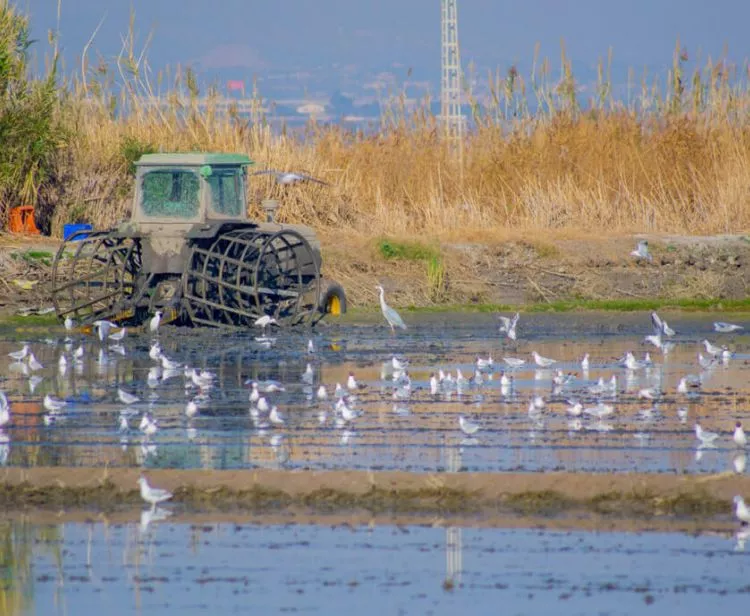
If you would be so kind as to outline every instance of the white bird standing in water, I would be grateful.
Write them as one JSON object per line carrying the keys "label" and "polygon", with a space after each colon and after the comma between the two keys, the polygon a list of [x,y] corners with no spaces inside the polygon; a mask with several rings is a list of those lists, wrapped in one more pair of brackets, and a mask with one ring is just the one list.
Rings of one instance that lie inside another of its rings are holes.
{"label": "white bird standing in water", "polygon": [[480,430],[479,424],[472,422],[468,420],[463,416],[459,416],[459,426],[463,433],[470,436],[476,433]]}
{"label": "white bird standing in water", "polygon": [[128,406],[134,404],[140,400],[138,397],[118,387],[118,399],[124,404]]}
{"label": "white bird standing in water", "polygon": [[501,322],[499,329],[499,333],[504,334],[510,339],[515,341],[517,338],[517,334],[516,329],[520,314],[517,312],[512,318],[501,315],[498,316]]}
{"label": "white bird standing in water", "polygon": [[138,481],[140,488],[140,493],[143,500],[151,505],[153,510],[156,508],[157,504],[167,501],[173,497],[172,493],[163,489],[151,487],[145,477],[141,476]]}
{"label": "white bird standing in water", "polygon": [[745,432],[740,421],[736,421],[735,428],[733,434],[733,440],[736,445],[741,448],[746,448],[748,440]]}
{"label": "white bird standing in water", "polygon": [[67,332],[71,332],[73,330],[74,326],[74,322],[72,318],[68,316],[68,317],[65,318],[64,323],[64,327]]}
{"label": "white bird standing in water", "polygon": [[157,334],[160,326],[161,321],[163,317],[163,313],[161,310],[157,310],[154,314],[149,323],[149,329],[152,334]]}
{"label": "white bird standing in water", "polygon": [[20,361],[26,358],[29,353],[30,349],[28,344],[24,344],[21,350],[8,353],[8,356],[17,361]]}
{"label": "white bird standing in water", "polygon": [[387,305],[384,298],[384,289],[380,284],[376,287],[379,291],[379,297],[382,313],[391,328],[392,331],[395,335],[395,328],[397,327],[406,331],[407,327],[400,315],[394,309]]}
{"label": "white bird standing in water", "polygon": [[0,429],[1,429],[10,422],[10,405],[7,397],[4,392],[0,391]]}
{"label": "white bird standing in water", "polygon": [[695,427],[695,431],[696,437],[700,442],[700,446],[711,446],[715,445],[715,441],[719,438],[719,433],[705,431],[700,424],[696,422]]}
{"label": "white bird standing in water", "polygon": [[735,514],[738,519],[745,525],[750,523],[750,510],[747,506],[744,500],[741,495],[736,495],[733,500],[735,507]]}
{"label": "white bird standing in water", "polygon": [[543,368],[547,368],[554,364],[557,360],[549,358],[544,357],[540,355],[535,351],[532,351],[533,358],[536,365]]}
{"label": "white bird standing in water", "polygon": [[279,325],[276,319],[268,315],[264,315],[255,320],[254,325],[262,328],[263,332],[265,332],[268,326],[274,324]]}
{"label": "white bird standing in water", "polygon": [[744,328],[743,326],[735,324],[724,322],[713,322],[714,331],[721,333],[731,333],[737,331],[743,330]]}

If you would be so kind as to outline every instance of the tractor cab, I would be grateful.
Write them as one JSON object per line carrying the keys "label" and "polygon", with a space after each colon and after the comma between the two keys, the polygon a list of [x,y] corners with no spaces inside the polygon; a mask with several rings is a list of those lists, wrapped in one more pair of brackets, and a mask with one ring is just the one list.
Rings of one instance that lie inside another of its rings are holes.
{"label": "tractor cab", "polygon": [[150,154],[142,156],[136,164],[136,190],[132,221],[137,224],[154,225],[191,224],[209,221],[246,220],[246,189],[247,167],[253,163],[247,156],[236,154],[188,154]]}

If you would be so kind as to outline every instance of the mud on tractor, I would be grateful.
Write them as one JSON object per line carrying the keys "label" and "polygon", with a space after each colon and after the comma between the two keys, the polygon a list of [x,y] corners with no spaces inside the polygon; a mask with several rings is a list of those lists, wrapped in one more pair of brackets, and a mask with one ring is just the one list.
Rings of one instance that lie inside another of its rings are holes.
{"label": "mud on tractor", "polygon": [[281,325],[314,324],[327,313],[340,314],[346,311],[346,296],[341,286],[321,276],[320,244],[312,229],[304,226],[266,222],[249,220],[246,205],[247,168],[253,162],[242,154],[146,154],[137,161],[132,219],[108,231],[78,232],[67,239],[58,250],[52,267],[52,299],[59,319],[70,317],[83,326],[103,318],[123,324],[140,324],[157,310],[163,310],[166,319],[201,326],[250,327],[261,315],[273,316]]}

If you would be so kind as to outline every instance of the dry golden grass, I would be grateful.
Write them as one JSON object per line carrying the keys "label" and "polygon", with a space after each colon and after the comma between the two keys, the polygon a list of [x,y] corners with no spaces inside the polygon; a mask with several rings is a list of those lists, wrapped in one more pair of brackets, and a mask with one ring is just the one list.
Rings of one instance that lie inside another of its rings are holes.
{"label": "dry golden grass", "polygon": [[[556,84],[545,71],[536,76],[535,95],[545,104],[535,115],[518,99],[525,87],[517,75],[496,87],[496,102],[475,117],[476,127],[465,140],[463,163],[459,164],[441,139],[437,119],[424,112],[383,116],[384,128],[378,135],[311,126],[298,136],[270,130],[259,111],[250,119],[219,112],[209,94],[207,108],[198,108],[198,92],[189,72],[175,80],[168,106],[148,105],[151,89],[139,76],[136,66],[112,114],[112,96],[102,81],[72,84],[60,110],[71,129],[71,139],[59,159],[57,179],[41,194],[42,209],[51,213],[53,231],[72,218],[84,218],[103,228],[124,217],[129,209],[130,187],[125,152],[150,147],[164,151],[228,151],[248,153],[262,167],[303,171],[331,182],[331,187],[312,185],[280,189],[267,177],[253,178],[249,199],[250,212],[259,215],[258,202],[270,193],[282,200],[281,219],[313,225],[317,230],[341,230],[369,236],[429,236],[447,239],[497,237],[505,233],[552,231],[559,234],[636,232],[704,234],[739,231],[750,228],[750,93],[747,82],[722,65],[707,67],[685,88],[678,79],[683,63],[677,53],[668,88],[662,93],[644,83],[642,97],[628,108],[605,95],[581,108],[576,97],[571,67],[563,57],[564,74]],[[512,107],[518,110],[511,121],[498,119]],[[598,91],[607,92],[608,83],[601,83]]]}

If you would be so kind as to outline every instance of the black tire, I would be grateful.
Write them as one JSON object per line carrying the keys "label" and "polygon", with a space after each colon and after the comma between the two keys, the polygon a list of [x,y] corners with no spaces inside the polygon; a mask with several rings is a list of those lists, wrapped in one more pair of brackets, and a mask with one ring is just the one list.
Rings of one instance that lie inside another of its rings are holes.
{"label": "black tire", "polygon": [[347,313],[347,301],[345,292],[342,286],[336,282],[331,280],[323,279],[321,282],[321,291],[319,307],[319,311],[323,314],[329,314],[337,316]]}

